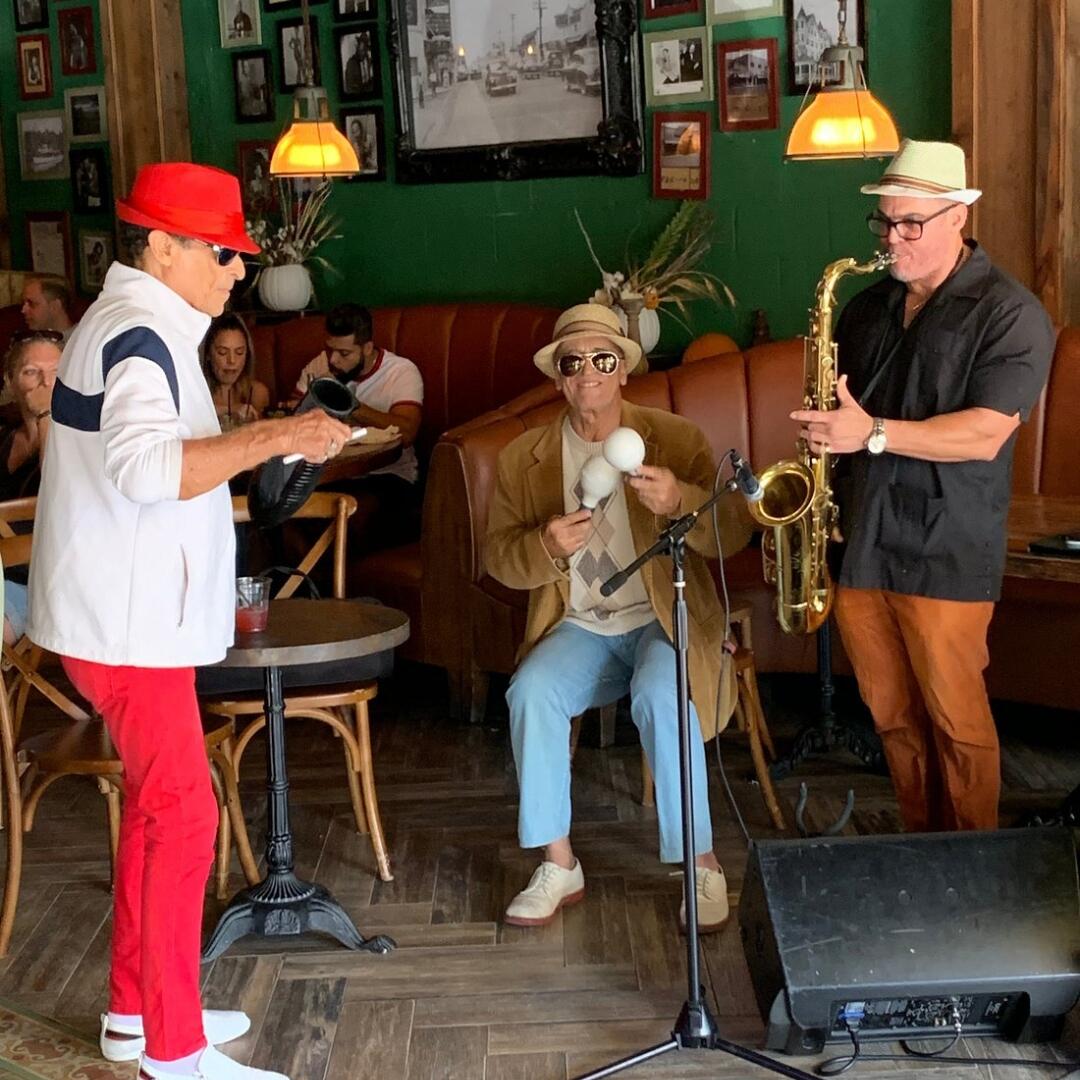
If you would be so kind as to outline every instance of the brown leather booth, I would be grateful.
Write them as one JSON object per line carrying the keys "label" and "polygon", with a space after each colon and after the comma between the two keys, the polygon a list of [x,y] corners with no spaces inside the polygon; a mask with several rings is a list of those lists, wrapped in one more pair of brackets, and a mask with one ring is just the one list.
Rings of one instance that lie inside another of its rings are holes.
{"label": "brown leather booth", "polygon": [[[549,382],[442,436],[432,453],[424,520],[425,604],[436,613],[438,634],[455,637],[440,659],[477,698],[484,692],[486,672],[510,672],[524,626],[525,594],[503,588],[483,572],[483,542],[499,451],[523,430],[550,421],[561,407],[561,398]],[[731,447],[739,448],[758,469],[793,453],[795,429],[787,415],[802,396],[802,344],[796,339],[700,359],[677,368],[631,379],[624,393],[632,402],[673,410],[700,425],[717,457]],[[1080,709],[1080,679],[1075,675],[1080,634],[1080,591],[1009,579],[991,631],[990,692],[1002,698]],[[1080,473],[1074,429],[1080,395],[1080,330],[1070,328],[1061,332],[1048,390],[1018,437],[1013,481],[1015,492],[1080,495]],[[812,639],[786,637],[779,631],[772,613],[773,592],[761,581],[760,552],[751,547],[724,562],[732,595],[753,605],[754,642],[758,671],[812,671],[817,657]],[[839,645],[835,664],[840,672],[851,671]]]}
{"label": "brown leather booth", "polygon": [[[453,303],[372,309],[375,343],[415,362],[422,373],[425,392],[423,418],[416,446],[422,469],[441,432],[463,424],[544,380],[530,360],[534,351],[549,340],[558,310],[516,303]],[[403,656],[458,670],[458,628],[454,613],[437,609],[442,597],[432,580],[451,553],[442,549],[447,534],[439,530],[429,538],[427,524],[420,542],[379,552],[349,563],[348,595],[370,595],[407,612],[411,621],[411,638],[400,651]],[[276,322],[260,320],[253,328],[259,376],[270,388],[272,401],[287,399],[303,366],[324,348],[325,322],[321,315],[307,315]],[[427,488],[423,520],[427,523],[443,513],[444,497]]]}

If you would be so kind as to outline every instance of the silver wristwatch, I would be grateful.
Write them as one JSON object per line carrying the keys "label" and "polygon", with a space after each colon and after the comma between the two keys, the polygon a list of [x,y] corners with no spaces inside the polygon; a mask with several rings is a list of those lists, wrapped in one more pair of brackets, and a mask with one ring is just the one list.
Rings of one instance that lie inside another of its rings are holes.
{"label": "silver wristwatch", "polygon": [[879,455],[886,449],[887,442],[885,430],[885,419],[880,418],[874,418],[872,430],[865,444],[867,450],[870,454]]}

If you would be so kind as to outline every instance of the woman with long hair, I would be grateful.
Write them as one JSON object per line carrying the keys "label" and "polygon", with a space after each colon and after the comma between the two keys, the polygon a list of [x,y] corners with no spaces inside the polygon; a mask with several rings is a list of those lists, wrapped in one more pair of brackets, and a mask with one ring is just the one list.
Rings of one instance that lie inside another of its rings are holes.
{"label": "woman with long hair", "polygon": [[230,313],[214,319],[203,342],[201,353],[202,365],[223,430],[262,418],[269,405],[269,391],[266,385],[254,377],[254,351],[252,338],[246,325],[240,317]]}

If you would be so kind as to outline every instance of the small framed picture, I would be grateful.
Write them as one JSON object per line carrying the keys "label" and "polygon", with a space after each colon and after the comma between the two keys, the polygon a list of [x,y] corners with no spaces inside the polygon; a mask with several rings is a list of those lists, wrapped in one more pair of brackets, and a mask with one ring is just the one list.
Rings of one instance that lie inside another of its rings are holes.
{"label": "small framed picture", "polygon": [[21,111],[16,115],[17,125],[21,180],[67,179],[69,170],[64,114],[62,110]]}
{"label": "small framed picture", "polygon": [[237,142],[237,170],[240,181],[244,208],[251,215],[263,215],[278,208],[277,188],[270,174],[270,166],[274,145],[271,140],[246,140]]}
{"label": "small framed picture", "polygon": [[261,18],[257,0],[218,0],[219,27],[221,47],[226,49],[262,45]]}
{"label": "small framed picture", "polygon": [[92,213],[104,210],[111,203],[107,174],[107,160],[104,148],[79,147],[70,151],[70,161],[74,207],[75,211],[81,213]]}
{"label": "small framed picture", "polygon": [[377,17],[377,0],[334,0],[334,8],[335,18],[341,20],[373,19]]}
{"label": "small framed picture", "polygon": [[93,11],[88,5],[74,8],[63,9],[58,12],[58,36],[61,59],[62,73],[66,75],[90,74],[97,71],[94,38]]}
{"label": "small framed picture", "polygon": [[301,0],[262,0],[262,7],[264,12],[271,13],[301,7]]}
{"label": "small framed picture", "polygon": [[674,104],[693,101],[710,100],[712,96],[712,83],[708,42],[708,29],[702,26],[643,34],[646,78],[646,103],[651,106]]}
{"label": "small framed picture", "polygon": [[[803,95],[816,78],[820,57],[825,48],[836,44],[839,34],[839,5],[833,0],[786,0],[788,35],[788,94]],[[847,8],[846,36],[849,44],[864,48],[864,70],[866,66],[865,0],[854,0]],[[842,65],[833,65],[826,77],[826,84],[835,84],[843,78]]]}
{"label": "small framed picture", "polygon": [[644,0],[644,17],[648,19],[687,14],[698,14],[701,10],[701,0]]}
{"label": "small framed picture", "polygon": [[105,89],[102,85],[66,90],[64,95],[65,101],[65,109],[69,142],[74,143],[103,142],[108,137]]}
{"label": "small framed picture", "polygon": [[69,282],[73,281],[74,271],[69,214],[65,212],[28,211],[24,214],[27,244],[32,272],[50,274],[65,278]]}
{"label": "small framed picture", "polygon": [[783,0],[705,0],[706,8],[706,20],[709,25],[757,19],[783,16]]}
{"label": "small framed picture", "polygon": [[46,0],[13,0],[16,31],[23,31],[46,28],[48,24],[48,15]]}
{"label": "small framed picture", "polygon": [[45,33],[17,38],[19,86],[20,97],[25,100],[50,97],[52,93],[52,78],[49,39]]}
{"label": "small framed picture", "polygon": [[658,112],[653,113],[653,196],[657,198],[690,199],[708,199],[710,190],[710,115],[703,111],[679,112]]}
{"label": "small framed picture", "polygon": [[773,38],[722,42],[716,44],[716,69],[720,103],[718,121],[720,129],[726,131],[773,129],[778,127],[777,40]]}
{"label": "small framed picture", "polygon": [[[280,61],[280,89],[291,91],[302,83],[304,67],[304,27],[302,19],[291,19],[278,22],[277,27]],[[314,84],[319,86],[321,79],[318,44],[319,39],[317,19],[311,15],[311,60]]]}
{"label": "small framed picture", "polygon": [[381,85],[378,43],[374,26],[337,27],[335,37],[340,84],[340,97],[343,101],[363,99],[381,96]]}
{"label": "small framed picture", "polygon": [[113,237],[107,232],[101,231],[79,230],[79,258],[80,280],[83,291],[89,293],[99,292],[103,285],[106,273],[113,260]]}
{"label": "small framed picture", "polygon": [[360,174],[350,180],[386,180],[384,125],[383,111],[381,107],[343,110],[340,115],[342,128],[357,154],[360,165]]}
{"label": "small framed picture", "polygon": [[233,54],[235,107],[235,120],[240,123],[251,123],[272,120],[275,114],[275,103],[271,73],[271,58],[269,50],[257,50]]}

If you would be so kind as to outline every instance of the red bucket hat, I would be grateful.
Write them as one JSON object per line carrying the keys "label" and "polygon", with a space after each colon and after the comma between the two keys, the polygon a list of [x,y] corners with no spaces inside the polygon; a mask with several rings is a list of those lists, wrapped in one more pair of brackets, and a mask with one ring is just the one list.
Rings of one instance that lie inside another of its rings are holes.
{"label": "red bucket hat", "polygon": [[193,238],[248,254],[257,254],[261,249],[247,235],[242,207],[240,186],[236,176],[215,167],[183,162],[165,162],[140,167],[128,198],[115,203],[120,220],[131,224]]}

